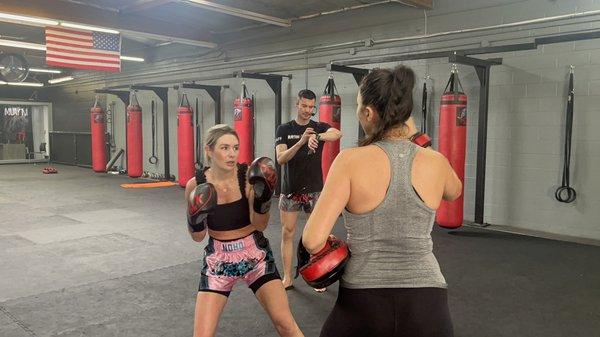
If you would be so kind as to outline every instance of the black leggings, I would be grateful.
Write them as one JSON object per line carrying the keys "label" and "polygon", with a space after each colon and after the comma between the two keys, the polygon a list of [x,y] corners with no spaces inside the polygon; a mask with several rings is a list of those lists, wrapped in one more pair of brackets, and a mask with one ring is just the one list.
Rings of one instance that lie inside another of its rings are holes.
{"label": "black leggings", "polygon": [[336,303],[325,323],[320,334],[321,337],[383,337],[454,337],[453,330],[447,302],[447,290],[440,288],[395,288],[373,289],[352,289],[340,287]]}

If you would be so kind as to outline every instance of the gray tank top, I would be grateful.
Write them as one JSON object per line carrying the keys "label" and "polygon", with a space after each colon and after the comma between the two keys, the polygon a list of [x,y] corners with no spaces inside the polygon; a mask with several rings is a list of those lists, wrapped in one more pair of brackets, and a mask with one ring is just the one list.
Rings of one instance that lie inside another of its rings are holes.
{"label": "gray tank top", "polygon": [[374,143],[387,153],[391,166],[391,175],[390,184],[384,199],[374,210],[363,214],[353,214],[344,209],[343,214],[348,235],[347,242],[351,251],[351,255],[341,280],[341,286],[348,288],[416,288],[425,287],[446,288],[447,284],[442,274],[438,263],[432,251],[433,247],[431,233],[435,217],[435,211],[426,206],[414,190],[411,181],[411,172],[413,160],[419,146],[405,140],[387,141]]}

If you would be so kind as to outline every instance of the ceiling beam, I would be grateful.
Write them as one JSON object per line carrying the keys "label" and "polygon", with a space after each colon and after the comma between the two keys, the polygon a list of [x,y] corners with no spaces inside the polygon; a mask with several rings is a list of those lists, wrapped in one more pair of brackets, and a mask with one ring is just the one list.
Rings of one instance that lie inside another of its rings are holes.
{"label": "ceiling beam", "polygon": [[433,9],[433,0],[397,0],[395,1],[409,6],[410,6],[422,9]]}
{"label": "ceiling beam", "polygon": [[202,8],[209,10],[218,12],[250,20],[266,23],[278,26],[287,27],[291,27],[291,20],[279,18],[263,14],[241,9],[216,3],[210,1],[202,0],[178,0],[178,2]]}
{"label": "ceiling beam", "polygon": [[128,14],[135,13],[146,10],[161,6],[166,4],[174,2],[174,0],[138,0],[131,4],[126,5],[119,8],[119,12],[123,14]]}
{"label": "ceiling beam", "polygon": [[109,10],[105,11],[97,9],[90,11],[90,7],[79,3],[41,0],[3,0],[0,4],[0,12],[77,23],[119,30],[123,33],[160,40],[171,41],[211,48],[217,45],[211,41],[209,33],[196,28],[182,25],[177,22],[170,22],[162,21],[132,14],[125,15]]}

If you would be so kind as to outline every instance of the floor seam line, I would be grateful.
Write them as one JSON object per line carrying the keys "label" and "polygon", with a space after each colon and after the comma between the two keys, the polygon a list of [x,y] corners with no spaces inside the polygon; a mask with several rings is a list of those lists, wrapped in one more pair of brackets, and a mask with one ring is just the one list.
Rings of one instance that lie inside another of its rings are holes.
{"label": "floor seam line", "polygon": [[0,312],[1,312],[8,317],[15,323],[24,331],[33,337],[37,337],[37,336],[25,323],[20,320],[7,310],[4,306],[0,305]]}

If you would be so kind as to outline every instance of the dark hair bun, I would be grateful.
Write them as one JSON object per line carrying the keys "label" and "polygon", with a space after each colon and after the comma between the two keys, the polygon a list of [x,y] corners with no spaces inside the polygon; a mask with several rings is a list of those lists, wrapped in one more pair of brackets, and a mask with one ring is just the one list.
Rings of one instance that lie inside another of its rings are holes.
{"label": "dark hair bun", "polygon": [[361,83],[360,90],[363,106],[371,106],[375,109],[379,116],[380,120],[373,134],[363,140],[360,145],[367,145],[377,141],[381,140],[387,131],[401,124],[406,122],[411,115],[413,107],[413,103],[412,94],[415,82],[415,73],[408,67],[401,65],[392,70],[386,69],[378,69],[374,70],[364,77]]}

